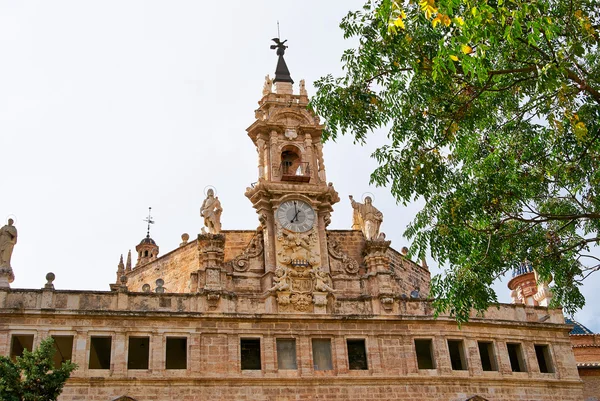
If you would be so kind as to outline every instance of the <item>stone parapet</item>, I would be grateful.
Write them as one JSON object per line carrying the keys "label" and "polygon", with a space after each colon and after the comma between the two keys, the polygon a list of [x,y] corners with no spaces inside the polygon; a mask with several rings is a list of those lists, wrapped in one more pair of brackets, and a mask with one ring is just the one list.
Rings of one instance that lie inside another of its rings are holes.
{"label": "stone parapet", "polygon": [[[0,314],[21,313],[38,313],[44,310],[51,310],[55,313],[87,313],[94,312],[116,314],[174,313],[189,314],[193,316],[206,312],[210,309],[205,304],[205,299],[208,293],[219,293],[226,300],[219,311],[225,314],[276,316],[267,312],[267,304],[271,294],[266,292],[262,294],[241,294],[223,290],[219,291],[209,287],[192,294],[123,292],[32,289],[0,289]],[[416,317],[433,320],[433,312],[430,301],[419,299],[394,299],[398,315],[391,315],[387,313],[374,313],[371,304],[378,298],[369,296],[347,297],[337,297],[331,313],[321,318],[337,319],[345,316],[362,317],[374,320],[381,319],[406,319]],[[499,304],[491,306],[482,318],[473,313],[471,323],[485,322],[494,325],[514,325],[519,326],[525,323],[553,327],[558,324],[566,330],[572,327],[564,324],[564,318],[561,310],[510,304]],[[311,318],[314,314],[286,313],[286,316],[297,318]],[[438,319],[454,321],[442,315]]]}

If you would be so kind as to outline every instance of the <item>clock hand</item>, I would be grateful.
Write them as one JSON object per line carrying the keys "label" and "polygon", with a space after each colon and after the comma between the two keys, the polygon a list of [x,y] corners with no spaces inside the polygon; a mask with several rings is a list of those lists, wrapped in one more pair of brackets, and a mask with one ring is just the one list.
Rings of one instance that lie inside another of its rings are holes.
{"label": "clock hand", "polygon": [[297,217],[300,211],[296,211],[295,215],[294,216],[291,220],[290,223],[293,223],[295,219],[297,222]]}

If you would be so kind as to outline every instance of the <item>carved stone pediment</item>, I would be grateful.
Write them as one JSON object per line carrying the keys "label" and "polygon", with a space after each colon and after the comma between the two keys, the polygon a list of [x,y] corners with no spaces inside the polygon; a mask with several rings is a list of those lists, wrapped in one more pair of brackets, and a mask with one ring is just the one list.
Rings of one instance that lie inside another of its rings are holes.
{"label": "carved stone pediment", "polygon": [[330,257],[330,267],[332,274],[357,274],[359,270],[359,266],[358,262],[349,256],[341,247],[340,243],[332,236],[328,234],[327,239],[328,250]]}
{"label": "carved stone pediment", "polygon": [[253,237],[243,252],[232,260],[231,263],[232,269],[239,272],[252,271],[260,271],[264,270],[263,262],[261,256],[264,250],[263,236],[263,232],[257,232]]}

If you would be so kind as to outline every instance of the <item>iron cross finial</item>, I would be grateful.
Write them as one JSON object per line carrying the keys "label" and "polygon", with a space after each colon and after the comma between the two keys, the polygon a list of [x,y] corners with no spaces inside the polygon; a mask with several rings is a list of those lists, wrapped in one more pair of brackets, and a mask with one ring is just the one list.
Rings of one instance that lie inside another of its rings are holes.
{"label": "iron cross finial", "polygon": [[151,215],[151,207],[149,207],[149,213],[147,218],[142,221],[144,221],[148,223],[147,230],[147,238],[150,238],[149,231],[150,233],[150,225],[155,223],[152,216]]}

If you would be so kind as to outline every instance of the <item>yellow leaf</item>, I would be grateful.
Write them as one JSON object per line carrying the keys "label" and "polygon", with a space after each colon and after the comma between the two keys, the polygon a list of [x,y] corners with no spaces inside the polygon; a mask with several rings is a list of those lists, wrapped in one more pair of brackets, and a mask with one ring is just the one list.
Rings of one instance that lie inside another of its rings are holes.
{"label": "yellow leaf", "polygon": [[441,19],[439,13],[432,21],[432,24],[434,28],[441,22]]}
{"label": "yellow leaf", "polygon": [[586,126],[583,122],[578,122],[574,127],[574,132],[575,136],[578,141],[578,142],[584,140],[587,136],[588,130]]}
{"label": "yellow leaf", "polygon": [[458,57],[454,55],[450,55],[450,58],[454,61],[458,61]]}
{"label": "yellow leaf", "polygon": [[463,26],[464,24],[464,20],[459,16],[457,17],[455,17],[455,21],[458,25]]}
{"label": "yellow leaf", "polygon": [[443,15],[442,20],[443,24],[447,27],[451,24],[451,20],[447,15]]}
{"label": "yellow leaf", "polygon": [[400,15],[403,19],[406,18],[406,12],[405,14],[404,10],[402,10]]}
{"label": "yellow leaf", "polygon": [[405,29],[405,25],[403,19],[400,17],[399,17],[394,21],[394,25],[401,28],[401,29]]}
{"label": "yellow leaf", "polygon": [[575,10],[574,16],[575,14],[576,18],[581,19],[583,18],[583,14],[581,10],[577,10],[576,12]]}
{"label": "yellow leaf", "polygon": [[461,47],[461,51],[465,54],[469,54],[472,53],[473,49],[468,45],[462,45]]}
{"label": "yellow leaf", "polygon": [[475,7],[474,6],[471,10],[473,16],[476,16],[478,12],[477,8]]}

